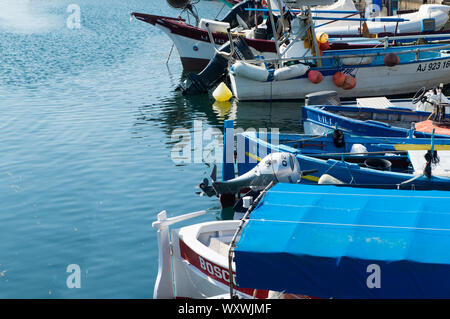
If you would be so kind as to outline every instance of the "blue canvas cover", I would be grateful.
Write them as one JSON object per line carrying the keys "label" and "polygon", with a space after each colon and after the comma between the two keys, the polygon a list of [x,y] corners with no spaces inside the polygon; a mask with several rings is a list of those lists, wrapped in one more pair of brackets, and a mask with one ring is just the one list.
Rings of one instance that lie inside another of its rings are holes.
{"label": "blue canvas cover", "polygon": [[364,189],[334,186],[278,184],[270,190],[260,204],[252,213],[235,248],[236,278],[239,287],[273,290],[324,298],[450,298],[450,193],[442,191],[420,191]]}

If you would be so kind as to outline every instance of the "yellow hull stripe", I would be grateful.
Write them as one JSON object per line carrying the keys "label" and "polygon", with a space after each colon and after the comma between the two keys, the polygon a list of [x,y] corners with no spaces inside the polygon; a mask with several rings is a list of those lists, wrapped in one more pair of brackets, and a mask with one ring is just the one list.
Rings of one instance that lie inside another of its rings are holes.
{"label": "yellow hull stripe", "polygon": [[301,179],[310,180],[308,181],[318,182],[319,180],[319,178],[315,176],[309,175],[305,175],[301,177]]}
{"label": "yellow hull stripe", "polygon": [[[394,146],[395,150],[401,151],[416,150],[431,150],[431,144],[395,144]],[[439,150],[445,151],[446,150],[450,150],[450,144],[448,145],[434,145],[434,150],[438,151]]]}

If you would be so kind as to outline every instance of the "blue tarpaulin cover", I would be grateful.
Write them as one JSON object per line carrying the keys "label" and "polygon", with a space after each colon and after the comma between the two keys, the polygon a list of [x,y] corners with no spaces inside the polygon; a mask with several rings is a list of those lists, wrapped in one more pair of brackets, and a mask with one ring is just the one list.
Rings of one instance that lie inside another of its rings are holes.
{"label": "blue tarpaulin cover", "polygon": [[271,189],[252,213],[235,248],[236,278],[239,287],[273,290],[324,298],[450,298],[450,193],[442,191],[383,190],[329,186],[290,184],[278,184]]}

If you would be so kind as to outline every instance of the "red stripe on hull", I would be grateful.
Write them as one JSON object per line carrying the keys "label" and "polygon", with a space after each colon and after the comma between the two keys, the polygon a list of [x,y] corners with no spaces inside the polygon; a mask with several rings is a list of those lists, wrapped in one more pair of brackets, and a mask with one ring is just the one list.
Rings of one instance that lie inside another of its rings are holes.
{"label": "red stripe on hull", "polygon": [[[153,25],[158,24],[169,29],[171,33],[192,39],[205,42],[210,42],[209,36],[207,30],[196,27],[185,23],[183,19],[165,17],[133,12],[132,15],[142,21],[149,23]],[[249,46],[260,52],[271,52],[276,53],[276,50],[274,41],[255,39],[245,39],[245,40]],[[228,35],[224,33],[213,32],[213,37],[215,44],[220,46],[228,41]]]}
{"label": "red stripe on hull", "polygon": [[[181,257],[187,261],[196,268],[210,278],[215,280],[229,287],[229,270],[214,263],[204,257],[199,255],[188,246],[180,239],[179,241]],[[235,283],[233,285],[235,289],[250,296],[253,296],[255,290],[246,288],[236,288]],[[269,292],[267,291],[258,290],[256,294],[256,298],[263,299],[267,298]],[[233,273],[233,283],[235,280],[235,273]]]}

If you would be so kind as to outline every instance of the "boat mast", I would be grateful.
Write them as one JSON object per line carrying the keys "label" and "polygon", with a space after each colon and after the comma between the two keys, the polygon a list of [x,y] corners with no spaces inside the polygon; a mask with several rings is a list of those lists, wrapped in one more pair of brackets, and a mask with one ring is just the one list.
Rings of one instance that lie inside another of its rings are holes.
{"label": "boat mast", "polygon": [[278,37],[275,26],[275,22],[274,21],[272,8],[271,1],[267,1],[267,4],[269,12],[269,17],[271,24],[273,32],[276,49],[276,53],[277,59],[276,58],[275,68],[278,68],[279,66],[280,54],[280,50],[279,46]]}

